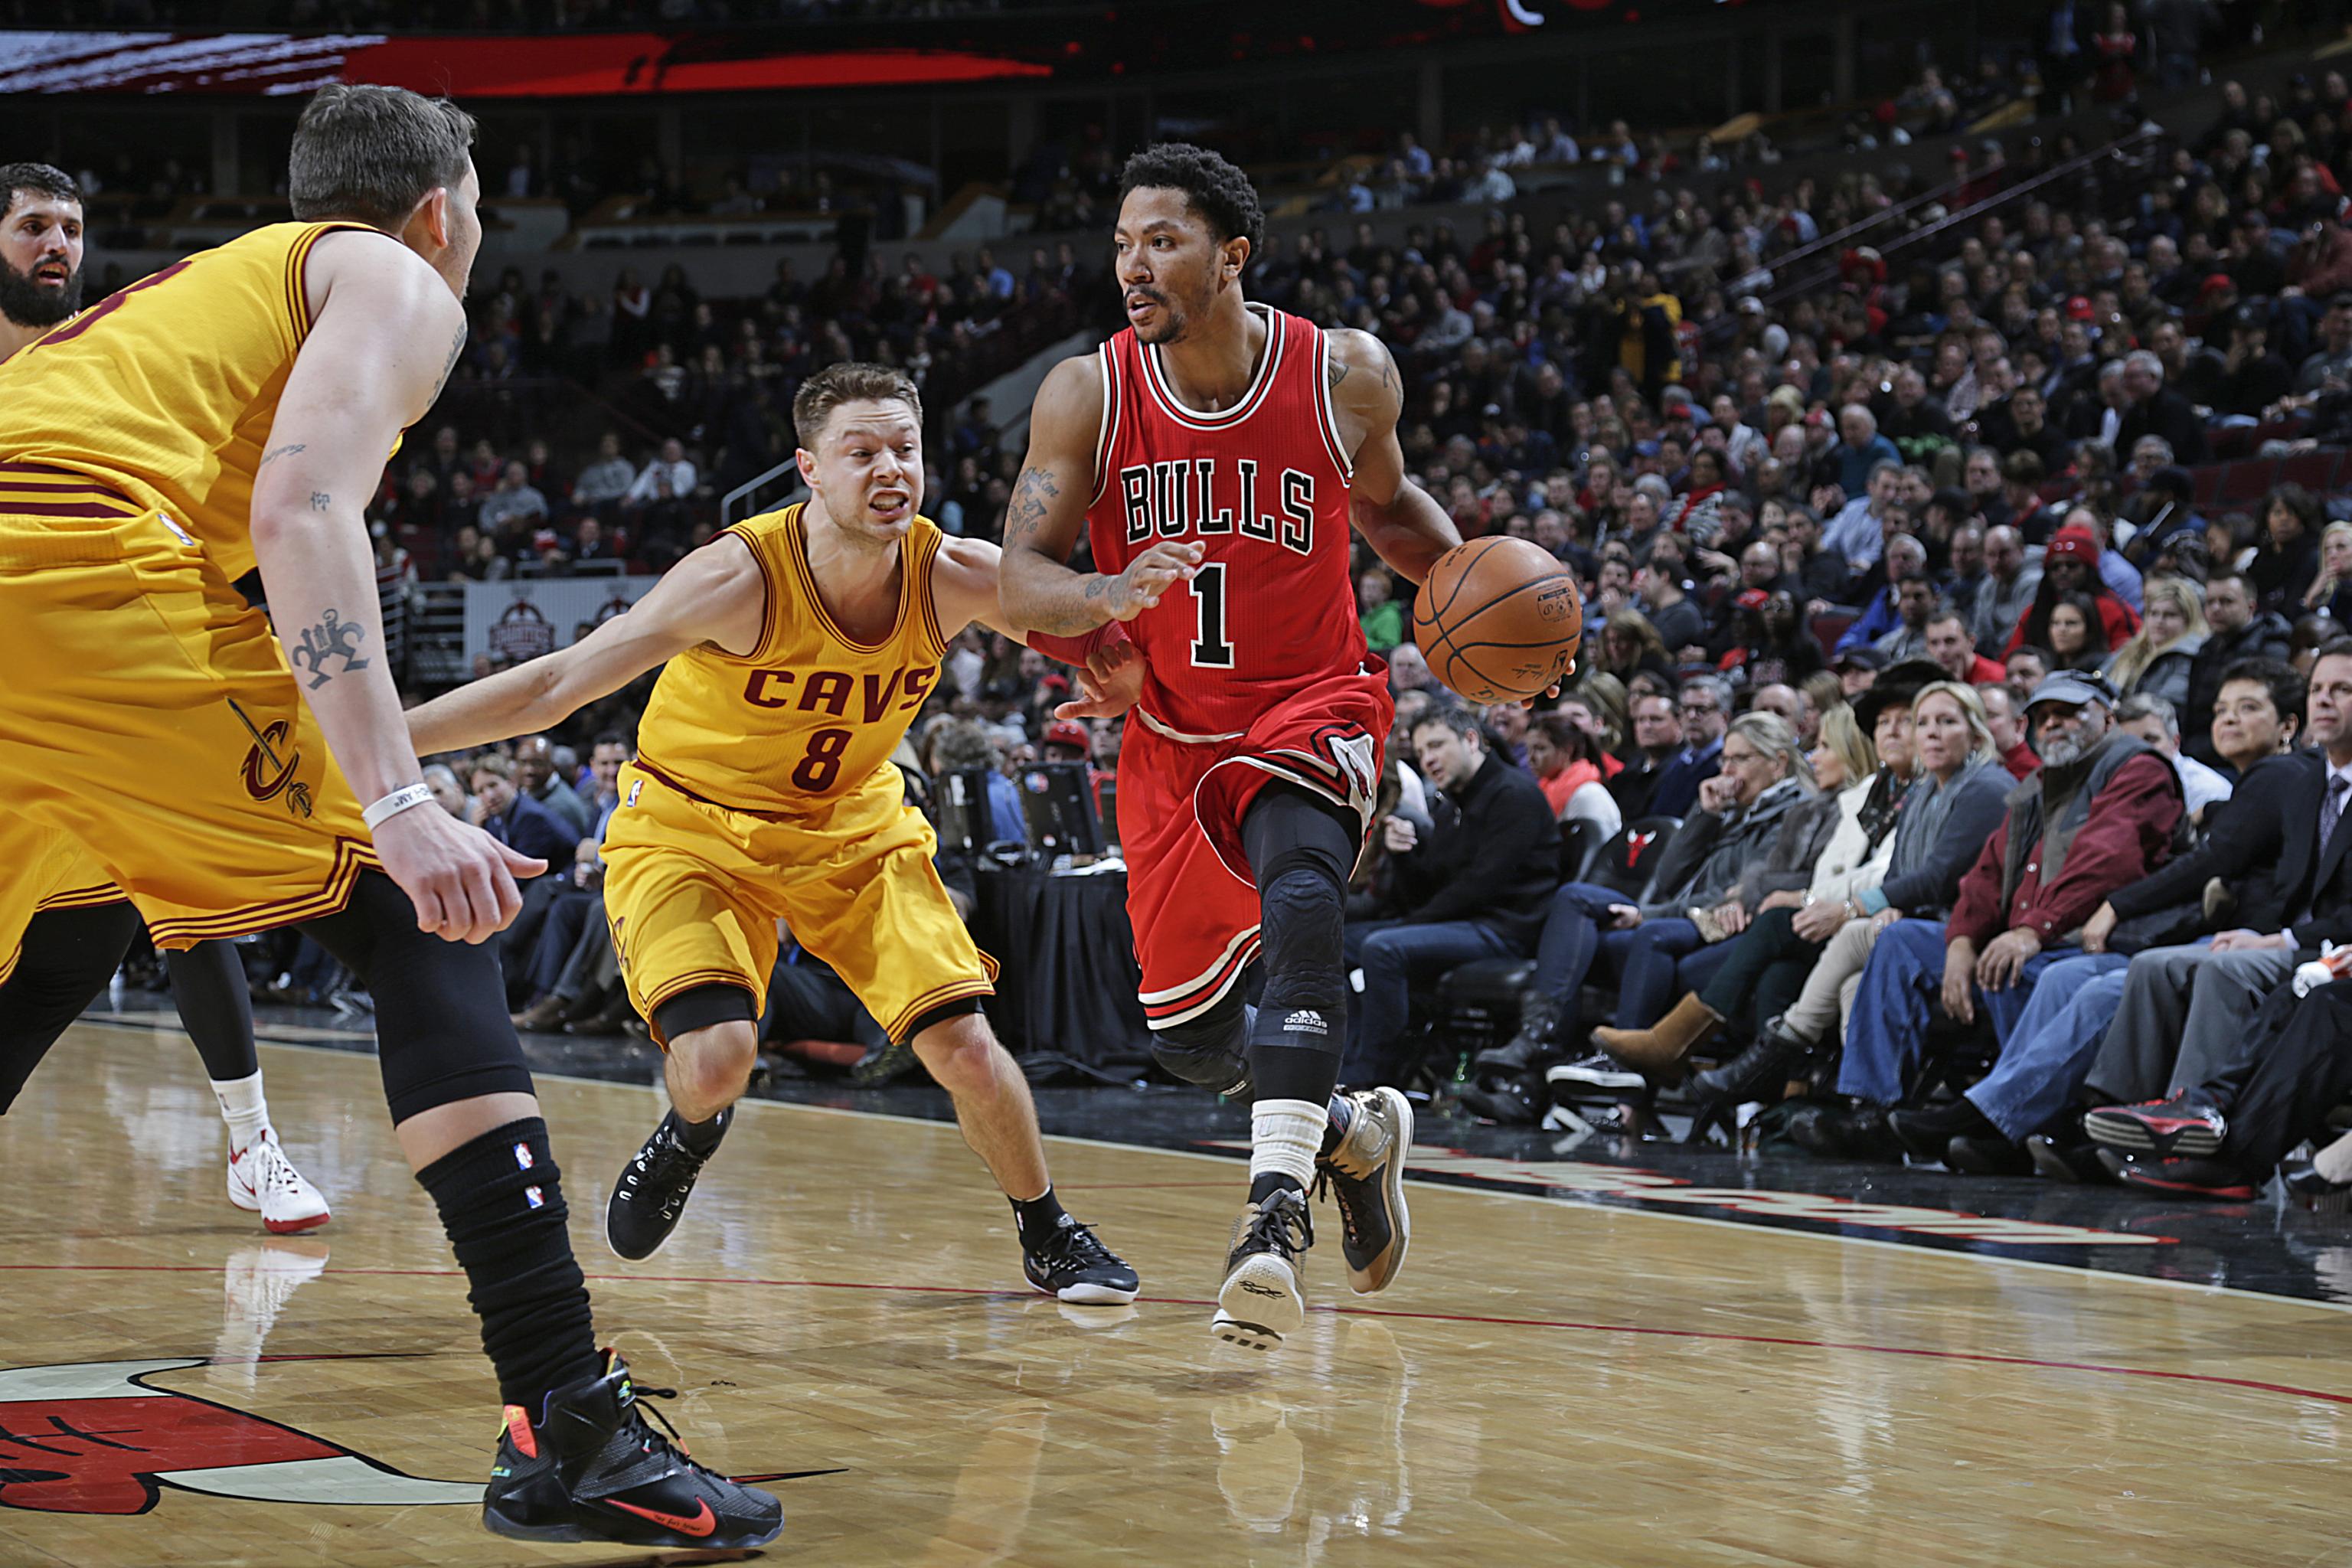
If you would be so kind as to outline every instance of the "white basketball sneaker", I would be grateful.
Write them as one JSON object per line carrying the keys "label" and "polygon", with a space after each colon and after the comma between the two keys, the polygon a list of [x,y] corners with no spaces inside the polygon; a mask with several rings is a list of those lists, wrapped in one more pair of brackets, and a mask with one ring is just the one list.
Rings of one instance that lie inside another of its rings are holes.
{"label": "white basketball sneaker", "polygon": [[226,1169],[226,1190],[229,1200],[236,1208],[260,1213],[266,1229],[276,1235],[296,1234],[325,1225],[331,1216],[329,1205],[321,1194],[292,1164],[269,1130],[265,1129],[246,1149],[232,1152]]}
{"label": "white basketball sneaker", "polygon": [[1261,1203],[1247,1204],[1235,1224],[1212,1331],[1216,1337],[1244,1348],[1264,1352],[1278,1348],[1286,1337],[1302,1328],[1306,1305],[1300,1277],[1305,1254],[1313,1243],[1311,1221],[1304,1193],[1283,1187]]}

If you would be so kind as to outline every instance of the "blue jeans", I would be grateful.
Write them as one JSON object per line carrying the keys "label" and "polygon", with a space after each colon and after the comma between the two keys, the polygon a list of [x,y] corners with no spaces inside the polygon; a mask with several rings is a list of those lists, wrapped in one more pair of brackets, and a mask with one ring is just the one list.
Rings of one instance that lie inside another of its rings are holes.
{"label": "blue jeans", "polygon": [[[1897,921],[1879,936],[1865,967],[1847,1030],[1838,1085],[1839,1092],[1884,1105],[1896,1104],[1903,1096],[1903,1073],[1917,1060],[1939,998],[1948,938],[1944,922],[1907,920]],[[2076,951],[2061,947],[2029,959],[2017,984],[1996,992],[1972,986],[1978,1005],[2005,1047],[2025,1011],[2041,972]]]}
{"label": "blue jeans", "polygon": [[2012,1142],[2021,1142],[2059,1115],[2088,1074],[2121,1002],[2130,956],[2113,952],[2067,957],[2043,970],[1991,1073],[1967,1091],[1967,1097]]}
{"label": "blue jeans", "polygon": [[1363,973],[1363,989],[1357,1000],[1355,1041],[1342,1068],[1341,1081],[1359,1086],[1396,1083],[1410,1064],[1396,1060],[1397,1048],[1408,1027],[1411,990],[1415,980],[1426,984],[1447,969],[1478,958],[1524,956],[1524,949],[1485,924],[1469,921],[1423,923],[1381,921],[1362,922],[1348,930],[1345,942],[1349,961]]}
{"label": "blue jeans", "polygon": [[1691,921],[1671,918],[1650,920],[1630,930],[1603,929],[1601,913],[1609,904],[1632,904],[1628,896],[1596,885],[1570,883],[1558,889],[1538,943],[1533,985],[1558,1004],[1564,1019],[1573,1014],[1578,994],[1599,963],[1603,979],[1614,979],[1621,989],[1616,1026],[1628,1028],[1645,1028],[1664,1016],[1683,991],[1700,989],[1729,956],[1731,943],[1704,944]]}

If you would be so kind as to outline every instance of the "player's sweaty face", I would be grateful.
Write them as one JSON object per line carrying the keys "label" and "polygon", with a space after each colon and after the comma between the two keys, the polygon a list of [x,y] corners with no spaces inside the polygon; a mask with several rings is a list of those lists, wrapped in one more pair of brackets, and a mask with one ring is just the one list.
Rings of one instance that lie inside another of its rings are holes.
{"label": "player's sweaty face", "polygon": [[5,262],[8,276],[0,281],[0,303],[11,319],[26,325],[48,325],[63,321],[79,306],[84,247],[82,210],[79,203],[28,191],[21,194],[0,221],[0,262]]}
{"label": "player's sweaty face", "polygon": [[920,426],[912,408],[901,400],[860,400],[842,405],[830,416],[816,456],[811,483],[834,522],[876,538],[896,538],[909,528],[922,499],[923,463]]}
{"label": "player's sweaty face", "polygon": [[1115,274],[1125,314],[1142,342],[1171,343],[1181,339],[1190,320],[1205,310],[1216,283],[1222,248],[1181,191],[1160,187],[1139,187],[1126,195],[1114,235]]}

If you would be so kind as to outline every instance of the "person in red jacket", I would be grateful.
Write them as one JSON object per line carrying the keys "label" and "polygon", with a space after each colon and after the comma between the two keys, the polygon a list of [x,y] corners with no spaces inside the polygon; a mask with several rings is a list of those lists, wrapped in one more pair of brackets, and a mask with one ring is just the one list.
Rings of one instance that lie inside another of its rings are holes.
{"label": "person in red jacket", "polygon": [[2084,593],[2095,601],[2109,647],[2118,647],[2137,632],[2140,617],[2104,581],[2099,574],[2100,545],[2097,535],[2086,527],[2072,526],[2060,528],[2045,549],[2041,588],[2004,647],[2004,658],[2023,646],[2048,647],[2047,626],[2050,612],[2063,595]]}
{"label": "person in red jacket", "polygon": [[1847,1028],[1837,1088],[1852,1107],[1810,1109],[1791,1119],[1790,1136],[1815,1153],[1849,1158],[1899,1159],[1902,1152],[1885,1111],[1902,1099],[1905,1072],[1917,1058],[1936,1012],[1966,1026],[1982,1012],[2003,1046],[2023,1013],[2038,975],[2053,963],[2076,954],[2075,933],[2114,890],[2146,877],[2167,859],[2184,806],[2179,779],[2160,753],[2113,727],[2116,692],[2102,676],[2061,670],[2038,686],[2026,709],[2044,767],[2009,794],[2009,812],[1965,877],[1948,921],[1899,920],[1881,935],[1868,961]]}

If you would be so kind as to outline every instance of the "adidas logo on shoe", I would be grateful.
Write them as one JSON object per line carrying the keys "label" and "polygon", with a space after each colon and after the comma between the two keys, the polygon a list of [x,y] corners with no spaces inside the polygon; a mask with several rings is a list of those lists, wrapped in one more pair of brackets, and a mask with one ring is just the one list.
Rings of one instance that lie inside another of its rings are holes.
{"label": "adidas logo on shoe", "polygon": [[1293,1032],[1309,1032],[1321,1036],[1328,1036],[1328,1027],[1320,1011],[1303,1009],[1291,1011],[1284,1020],[1283,1029]]}

